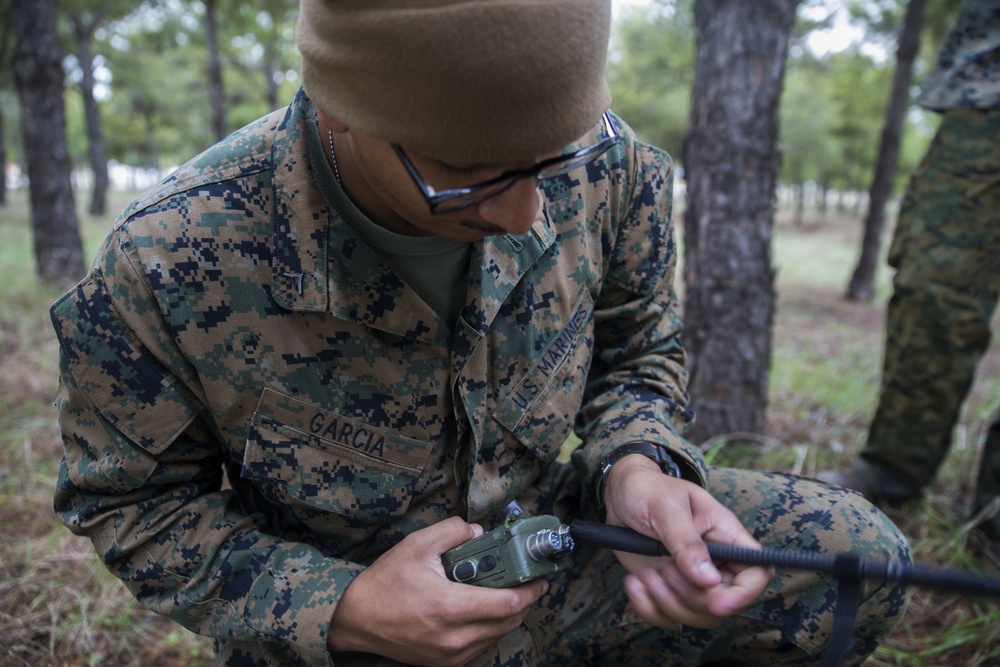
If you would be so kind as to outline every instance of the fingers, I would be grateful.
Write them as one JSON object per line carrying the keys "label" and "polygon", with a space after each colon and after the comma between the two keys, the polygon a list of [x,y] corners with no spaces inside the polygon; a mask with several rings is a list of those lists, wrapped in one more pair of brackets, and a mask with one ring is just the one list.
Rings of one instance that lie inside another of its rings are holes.
{"label": "fingers", "polygon": [[725,618],[741,610],[753,602],[770,581],[771,573],[766,568],[754,567],[745,568],[735,573],[723,571],[720,584],[707,588],[699,587],[693,583],[671,563],[658,570],[647,569],[626,578],[625,585],[626,591],[636,611],[648,622],[661,627],[670,627],[679,623],[701,628],[715,627]]}
{"label": "fingers", "polygon": [[672,555],[679,568],[697,585],[708,588],[721,582],[721,574],[713,564],[702,536],[720,523],[731,522],[742,529],[735,517],[702,488],[688,481],[667,477],[649,460],[639,456],[629,456],[614,465],[610,473],[608,483],[608,520],[630,527],[660,540]]}
{"label": "fingers", "polygon": [[414,533],[409,536],[416,540],[421,547],[425,547],[439,556],[452,548],[483,535],[483,528],[477,524],[468,524],[462,518],[455,516],[442,521]]}
{"label": "fingers", "polygon": [[[749,606],[764,590],[774,574],[770,568],[728,564],[715,564],[709,559],[703,541],[697,546],[691,546],[686,554],[683,547],[675,551],[677,557],[667,561],[658,568],[648,568],[636,573],[633,581],[626,583],[627,591],[637,610],[649,622],[666,627],[671,622],[680,622],[694,627],[707,628],[715,627],[723,619]],[[751,540],[751,545],[743,542],[743,546],[755,547],[756,543]]]}
{"label": "fingers", "polygon": [[538,579],[508,589],[506,590],[514,592],[518,595],[518,601],[520,609],[525,610],[535,603],[549,591],[549,583],[543,579]]}
{"label": "fingers", "polygon": [[514,587],[499,589],[481,587],[460,583],[454,583],[455,593],[452,603],[461,607],[458,615],[466,617],[474,617],[485,624],[493,623],[499,620],[516,620],[511,627],[517,627],[529,609],[548,591],[549,583],[543,579],[537,579]]}
{"label": "fingers", "polygon": [[412,663],[438,666],[463,664],[501,637],[519,626],[530,608],[546,591],[549,585],[543,580],[535,580],[509,589],[493,589],[452,582],[445,577],[441,559],[442,552],[483,534],[481,526],[468,524],[459,518],[452,518],[408,535],[357,576],[343,595],[331,621],[328,643],[332,650],[377,653]]}
{"label": "fingers", "polygon": [[712,587],[722,582],[722,574],[712,561],[705,544],[691,523],[682,521],[683,525],[674,526],[669,530],[664,542],[668,550],[672,554],[675,565],[691,582],[702,588]]}
{"label": "fingers", "polygon": [[750,605],[760,595],[770,582],[773,576],[773,570],[769,568],[757,567],[745,567],[737,572],[731,583],[719,590],[717,595],[712,596],[708,601],[708,608],[714,614],[721,616],[727,616],[737,612]]}
{"label": "fingers", "polygon": [[628,464],[617,477],[609,480],[608,520],[619,522],[660,540],[673,556],[653,564],[630,555],[618,557],[631,573],[625,583],[627,593],[636,611],[648,622],[661,627],[670,627],[678,623],[705,628],[714,627],[724,618],[748,606],[763,591],[773,574],[766,568],[713,563],[705,542],[713,542],[755,548],[761,547],[735,516],[704,489],[687,481],[666,477],[657,470],[651,471],[626,458]]}
{"label": "fingers", "polygon": [[[449,581],[449,606],[458,618],[470,619],[481,626],[500,626],[503,634],[519,625],[528,609],[548,591],[549,583],[543,579],[536,579],[513,587],[497,589]],[[470,539],[469,532],[476,537],[483,535],[483,528],[475,524],[466,524],[459,518],[453,517],[421,532],[435,540],[449,541],[449,545],[434,550],[437,559],[447,550]]]}
{"label": "fingers", "polygon": [[530,609],[548,589],[548,583],[542,580],[536,580],[512,588],[500,589],[485,588],[461,583],[452,583],[449,593],[449,603],[435,625],[451,631],[434,633],[446,648],[445,653],[461,664],[475,656],[505,635],[521,626]]}
{"label": "fingers", "polygon": [[[701,487],[682,481],[676,483],[686,485],[687,496],[675,496],[671,503],[679,506],[652,513],[661,519],[655,523],[658,528],[662,526],[661,536],[677,567],[691,583],[703,588],[711,588],[723,581],[723,573],[710,557],[706,542],[710,542],[759,549],[760,545],[740,522],[738,518]],[[735,572],[748,568],[727,564],[725,569]]]}

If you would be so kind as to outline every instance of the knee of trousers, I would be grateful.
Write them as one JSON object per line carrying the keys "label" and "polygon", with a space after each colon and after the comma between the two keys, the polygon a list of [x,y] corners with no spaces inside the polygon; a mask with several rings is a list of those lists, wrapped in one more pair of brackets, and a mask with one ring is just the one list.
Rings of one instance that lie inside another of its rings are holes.
{"label": "knee of trousers", "polygon": [[[710,488],[717,486],[727,490],[717,497],[730,507],[765,547],[822,553],[829,555],[847,553],[862,558],[911,562],[909,545],[904,535],[885,515],[860,495],[840,488],[790,475],[749,471],[723,471],[712,469],[709,476]],[[758,634],[765,627],[770,637],[758,636],[753,643],[772,642],[777,647],[792,644],[809,653],[818,653],[826,649],[831,640],[838,583],[832,575],[801,570],[777,569],[771,583],[756,604],[742,613]],[[909,591],[903,586],[870,580],[863,582],[855,638],[855,653],[859,656],[868,655],[887,636],[901,619],[909,600]]]}

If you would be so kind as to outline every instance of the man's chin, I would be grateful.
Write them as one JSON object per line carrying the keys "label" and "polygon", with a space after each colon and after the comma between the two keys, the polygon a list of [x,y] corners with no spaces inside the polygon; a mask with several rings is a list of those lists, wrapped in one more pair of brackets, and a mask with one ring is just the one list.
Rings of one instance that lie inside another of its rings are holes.
{"label": "man's chin", "polygon": [[458,223],[462,227],[475,232],[490,235],[502,235],[506,233],[504,229],[495,225],[483,222],[466,220],[463,220]]}
{"label": "man's chin", "polygon": [[504,229],[494,225],[477,221],[473,221],[463,220],[458,223],[460,228],[472,233],[479,239],[488,236],[497,236],[507,234]]}

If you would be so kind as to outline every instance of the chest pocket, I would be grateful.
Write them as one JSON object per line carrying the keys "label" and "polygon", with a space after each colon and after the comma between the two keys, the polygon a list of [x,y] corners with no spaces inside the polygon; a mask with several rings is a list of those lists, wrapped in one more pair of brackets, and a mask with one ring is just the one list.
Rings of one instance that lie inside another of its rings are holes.
{"label": "chest pocket", "polygon": [[410,503],[416,484],[423,474],[431,449],[427,443],[403,437],[266,389],[253,416],[248,435],[241,476],[254,482],[271,502],[289,507],[299,514],[314,515],[316,510],[339,515],[363,522],[379,522],[403,516]]}
{"label": "chest pocket", "polygon": [[593,301],[589,291],[584,291],[567,322],[557,335],[551,339],[542,354],[534,359],[529,369],[502,403],[494,418],[540,459],[549,462],[558,456],[560,448],[570,434],[581,404],[593,349]]}

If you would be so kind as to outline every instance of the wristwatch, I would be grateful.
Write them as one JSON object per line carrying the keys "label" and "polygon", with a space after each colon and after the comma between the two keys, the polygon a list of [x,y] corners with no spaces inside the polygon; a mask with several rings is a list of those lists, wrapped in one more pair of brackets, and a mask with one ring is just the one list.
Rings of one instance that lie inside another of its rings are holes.
{"label": "wristwatch", "polygon": [[598,473],[595,477],[595,487],[596,505],[598,512],[603,520],[605,514],[604,493],[608,476],[614,464],[627,455],[636,454],[644,455],[657,463],[664,474],[678,479],[682,478],[681,470],[665,448],[654,443],[642,441],[626,444],[615,449],[599,462],[599,468]]}

